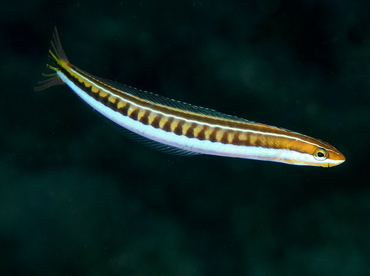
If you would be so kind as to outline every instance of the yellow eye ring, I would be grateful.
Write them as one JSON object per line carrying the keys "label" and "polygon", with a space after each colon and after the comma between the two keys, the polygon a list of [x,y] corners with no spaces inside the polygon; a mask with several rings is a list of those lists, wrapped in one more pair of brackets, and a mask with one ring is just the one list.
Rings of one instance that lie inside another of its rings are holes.
{"label": "yellow eye ring", "polygon": [[317,148],[314,152],[313,154],[314,158],[318,161],[322,161],[326,160],[328,156],[328,152],[325,149],[321,148]]}

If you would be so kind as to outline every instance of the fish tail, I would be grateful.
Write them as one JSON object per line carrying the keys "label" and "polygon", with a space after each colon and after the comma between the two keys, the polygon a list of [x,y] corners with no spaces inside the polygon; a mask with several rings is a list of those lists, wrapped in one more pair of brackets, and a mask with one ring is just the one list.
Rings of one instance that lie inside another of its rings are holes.
{"label": "fish tail", "polygon": [[64,84],[64,83],[60,78],[57,72],[59,72],[61,67],[63,63],[69,63],[68,58],[67,58],[60,41],[60,38],[56,26],[53,34],[49,51],[48,56],[48,62],[45,66],[55,72],[51,73],[43,73],[42,76],[48,78],[37,83],[40,84],[33,89],[36,91],[40,91],[48,88],[52,86]]}

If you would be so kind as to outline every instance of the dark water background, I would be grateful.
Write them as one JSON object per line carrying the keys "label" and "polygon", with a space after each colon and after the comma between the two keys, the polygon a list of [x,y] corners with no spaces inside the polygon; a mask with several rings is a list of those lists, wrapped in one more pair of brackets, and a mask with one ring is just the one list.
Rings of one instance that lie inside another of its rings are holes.
{"label": "dark water background", "polygon": [[[2,1],[0,10],[1,72],[0,131],[0,275],[174,275],[178,276],[269,275],[370,275],[370,194],[369,151],[370,131],[370,1],[298,0],[213,1],[209,0],[143,1],[28,1]],[[183,101],[253,120],[294,130],[326,141],[337,147],[348,158],[344,164],[330,169],[207,156],[179,157],[156,152],[130,140],[80,100],[65,85],[38,92],[33,91],[46,62],[50,38],[54,26],[58,27],[65,50],[71,62],[90,73]]]}

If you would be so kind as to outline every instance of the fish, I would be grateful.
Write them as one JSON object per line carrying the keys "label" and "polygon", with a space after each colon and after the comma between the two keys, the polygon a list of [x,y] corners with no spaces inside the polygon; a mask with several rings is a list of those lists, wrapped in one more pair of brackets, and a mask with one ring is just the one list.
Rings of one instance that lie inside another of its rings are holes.
{"label": "fish", "polygon": [[49,62],[45,66],[54,72],[42,75],[48,78],[38,82],[39,86],[35,87],[35,91],[40,91],[56,85],[65,84],[85,102],[108,119],[153,145],[157,149],[169,153],[181,155],[192,155],[201,154],[285,163],[286,164],[325,167],[337,166],[345,161],[344,155],[329,143],[286,129],[255,122],[202,107],[171,99],[166,97],[93,75],[70,63],[63,49],[57,29],[55,27],[48,55]]}

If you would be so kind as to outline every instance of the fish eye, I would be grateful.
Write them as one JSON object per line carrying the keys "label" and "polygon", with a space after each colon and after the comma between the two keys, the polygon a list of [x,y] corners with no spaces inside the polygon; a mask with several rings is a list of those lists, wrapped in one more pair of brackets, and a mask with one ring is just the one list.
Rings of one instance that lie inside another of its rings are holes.
{"label": "fish eye", "polygon": [[324,149],[322,148],[318,148],[314,151],[313,155],[316,160],[321,161],[326,160],[328,156],[328,152]]}

